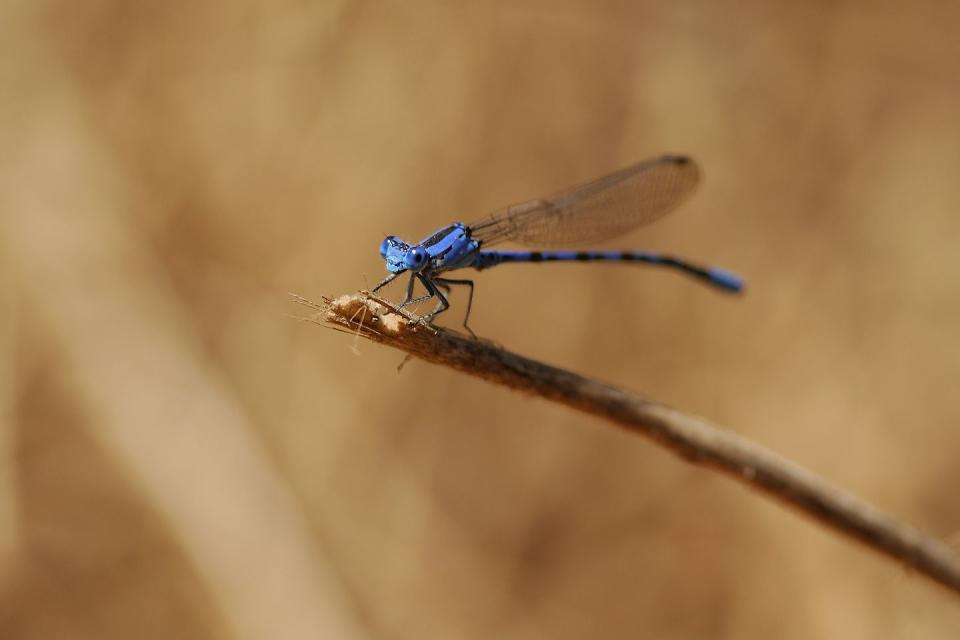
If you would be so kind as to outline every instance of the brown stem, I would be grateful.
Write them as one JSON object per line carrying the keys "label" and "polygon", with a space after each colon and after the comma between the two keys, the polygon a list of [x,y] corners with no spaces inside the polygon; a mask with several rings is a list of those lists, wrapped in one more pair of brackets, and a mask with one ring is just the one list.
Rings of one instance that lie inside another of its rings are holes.
{"label": "brown stem", "polygon": [[451,367],[486,380],[552,400],[605,419],[632,432],[649,437],[690,462],[714,468],[814,518],[830,528],[862,542],[960,594],[960,558],[943,543],[889,517],[862,500],[835,487],[805,469],[744,438],[676,410],[605,383],[512,353],[490,342],[468,338],[455,332],[420,324],[383,299],[365,292],[315,304],[294,294],[295,300],[320,312],[310,320],[397,348],[423,360]]}

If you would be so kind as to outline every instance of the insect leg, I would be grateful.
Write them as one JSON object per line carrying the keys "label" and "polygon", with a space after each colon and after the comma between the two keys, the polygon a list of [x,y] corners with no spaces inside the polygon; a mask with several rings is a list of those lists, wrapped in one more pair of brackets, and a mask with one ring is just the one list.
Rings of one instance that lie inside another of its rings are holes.
{"label": "insect leg", "polygon": [[449,292],[451,285],[461,285],[469,287],[469,292],[467,308],[463,323],[464,328],[476,339],[476,335],[468,325],[468,322],[472,306],[472,300],[474,292],[474,282],[466,279],[457,279],[437,278],[435,281],[438,286],[442,286]]}

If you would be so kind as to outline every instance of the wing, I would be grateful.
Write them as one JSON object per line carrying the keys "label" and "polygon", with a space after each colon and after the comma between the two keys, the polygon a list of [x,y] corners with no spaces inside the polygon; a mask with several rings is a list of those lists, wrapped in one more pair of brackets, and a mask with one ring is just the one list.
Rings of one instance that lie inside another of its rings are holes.
{"label": "wing", "polygon": [[646,160],[589,182],[560,192],[548,197],[506,207],[468,226],[472,236],[487,246],[507,240],[530,246],[565,246],[606,240],[657,220],[673,209],[693,191],[699,179],[699,169],[690,158],[683,156],[662,156]]}

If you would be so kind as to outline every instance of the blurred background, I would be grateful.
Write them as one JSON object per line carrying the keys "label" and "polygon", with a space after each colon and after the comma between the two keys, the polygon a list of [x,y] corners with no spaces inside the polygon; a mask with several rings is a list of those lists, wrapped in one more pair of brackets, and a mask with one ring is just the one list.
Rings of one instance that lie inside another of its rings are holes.
{"label": "blurred background", "polygon": [[[736,430],[957,547],[960,524],[960,261],[960,83],[960,4],[953,2],[503,2],[85,2],[6,0],[0,10],[0,634],[5,639],[96,638],[956,638],[960,608],[949,593],[760,496],[592,418],[415,361],[396,372],[403,354],[369,344],[299,321],[287,291],[317,299],[373,285],[386,274],[376,249],[385,233],[415,240],[453,220],[469,221],[503,205],[543,195],[664,151],[688,153],[701,165],[705,178],[695,197],[667,220],[605,247],[663,250],[738,271],[750,282],[745,297],[722,296],[666,271],[606,265],[511,265],[479,274],[471,326],[507,348],[629,388]],[[459,327],[466,300],[457,294],[443,323]]]}

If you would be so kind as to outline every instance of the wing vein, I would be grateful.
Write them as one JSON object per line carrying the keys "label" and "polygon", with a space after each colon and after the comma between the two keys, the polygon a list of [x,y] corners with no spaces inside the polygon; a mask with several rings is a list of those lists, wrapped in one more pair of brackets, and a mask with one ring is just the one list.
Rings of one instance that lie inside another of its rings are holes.
{"label": "wing vein", "polygon": [[699,179],[699,170],[692,160],[684,156],[662,156],[640,162],[604,176],[559,192],[547,197],[508,206],[493,213],[468,226],[472,236],[487,247],[506,240],[530,246],[559,247],[606,240],[658,220],[672,210],[693,191]]}

